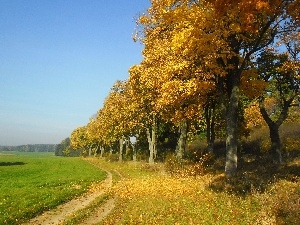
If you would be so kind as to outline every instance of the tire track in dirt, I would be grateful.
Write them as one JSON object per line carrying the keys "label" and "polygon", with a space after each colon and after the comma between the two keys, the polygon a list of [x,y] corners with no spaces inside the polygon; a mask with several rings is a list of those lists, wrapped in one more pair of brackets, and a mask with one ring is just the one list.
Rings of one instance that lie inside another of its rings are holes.
{"label": "tire track in dirt", "polygon": [[[82,224],[89,225],[94,225],[99,223],[112,211],[115,206],[115,198],[111,198],[95,209],[94,208],[94,212],[86,218],[84,219],[86,220],[82,221]],[[122,181],[124,178],[122,174],[118,171],[117,170],[113,170],[113,172],[117,174]],[[90,162],[93,165],[99,168],[101,168],[100,167]]]}
{"label": "tire track in dirt", "polygon": [[[79,197],[75,198],[68,202],[58,206],[58,207],[49,211],[44,212],[43,214],[32,219],[28,222],[22,225],[57,225],[61,224],[68,218],[72,217],[76,212],[85,208],[91,204],[96,198],[102,195],[107,192],[112,185],[112,173],[106,170],[107,178],[99,184],[99,187],[97,187],[96,191],[91,192],[87,192],[87,193]],[[108,199],[104,204],[102,208],[102,215],[101,213],[96,217],[103,219],[111,210],[114,206],[114,199]]]}
{"label": "tire track in dirt", "polygon": [[93,214],[84,220],[83,224],[88,225],[94,225],[100,223],[111,211],[115,206],[115,199],[113,198],[109,198],[104,204],[97,208]]}

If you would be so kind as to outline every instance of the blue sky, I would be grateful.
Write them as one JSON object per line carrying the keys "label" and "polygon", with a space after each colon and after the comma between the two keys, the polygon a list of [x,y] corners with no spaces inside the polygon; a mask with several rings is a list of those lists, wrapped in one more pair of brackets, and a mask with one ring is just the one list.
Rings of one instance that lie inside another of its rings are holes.
{"label": "blue sky", "polygon": [[113,84],[117,80],[124,80],[128,78],[128,70],[131,66],[140,62],[142,58],[141,53],[142,48],[141,44],[133,42],[132,37],[135,27],[135,18],[149,7],[149,0],[123,0],[115,1],[93,0],[0,0],[0,145],[45,144],[54,144],[59,143],[65,138],[77,127],[87,124],[90,117],[101,108],[104,100]]}

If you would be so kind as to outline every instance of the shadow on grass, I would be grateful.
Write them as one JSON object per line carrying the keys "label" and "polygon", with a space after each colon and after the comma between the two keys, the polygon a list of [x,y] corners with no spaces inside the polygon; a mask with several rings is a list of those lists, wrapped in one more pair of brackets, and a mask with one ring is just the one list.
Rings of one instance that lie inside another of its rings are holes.
{"label": "shadow on grass", "polygon": [[27,163],[21,162],[0,162],[0,166],[13,166],[24,165]]}
{"label": "shadow on grass", "polygon": [[[210,183],[210,187],[213,191],[220,192],[226,191],[227,192],[239,195],[246,195],[251,193],[256,192],[262,193],[266,191],[267,187],[275,183],[279,180],[285,180],[293,182],[297,182],[300,181],[300,156],[293,159],[288,163],[279,166],[272,163],[272,159],[267,156],[262,157],[254,157],[250,158],[244,157],[239,161],[238,172],[236,176],[230,179],[226,179],[223,172],[224,167],[220,171],[220,167],[216,166],[211,168],[211,173],[212,171],[216,174],[220,174]],[[224,161],[225,166],[225,158]]]}

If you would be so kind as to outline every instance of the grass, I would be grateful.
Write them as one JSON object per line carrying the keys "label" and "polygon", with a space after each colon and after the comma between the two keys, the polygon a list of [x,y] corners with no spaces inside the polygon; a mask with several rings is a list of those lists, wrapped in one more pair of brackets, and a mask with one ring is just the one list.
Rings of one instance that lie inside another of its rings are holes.
{"label": "grass", "polygon": [[[295,170],[299,172],[300,167],[300,158],[296,158],[285,168],[278,169],[277,172],[287,176],[278,176],[273,171],[265,172],[262,177],[258,177],[261,171],[257,171],[256,178],[251,180],[254,175],[247,177],[237,177],[235,181],[227,182],[223,174],[217,171],[211,172],[214,168],[210,168],[209,172],[203,175],[197,176],[175,177],[165,173],[162,164],[157,164],[153,167],[149,167],[147,164],[139,162],[135,163],[131,162],[121,163],[108,163],[103,160],[98,160],[99,165],[118,170],[125,178],[115,183],[110,194],[116,197],[116,206],[113,210],[104,220],[101,224],[204,224],[230,224],[234,225],[247,224],[300,224],[300,181],[295,174]],[[267,173],[271,176],[276,175],[276,179],[270,179],[265,181],[264,190],[256,189],[255,183],[260,179],[268,178]],[[245,187],[252,187],[247,192],[242,191]],[[244,179],[249,179],[243,186]],[[232,189],[232,185],[236,185],[235,189]],[[265,169],[270,169],[266,164]],[[250,184],[254,182],[253,186]],[[289,176],[292,175],[293,179]]]}
{"label": "grass", "polygon": [[70,199],[87,191],[91,183],[104,179],[106,176],[105,172],[101,171],[80,158],[74,158],[56,157],[51,153],[39,153],[1,152],[0,157],[0,224],[19,224],[39,214],[43,211],[48,210]]}
{"label": "grass", "polygon": [[[108,216],[100,224],[162,224],[229,224],[233,225],[248,224],[300,224],[300,157],[291,159],[285,166],[275,168],[267,161],[240,160],[239,173],[235,179],[227,181],[218,164],[223,164],[223,160],[215,160],[215,164],[206,169],[204,174],[201,170],[201,175],[171,176],[165,170],[164,164],[156,164],[152,167],[143,162],[108,162],[103,159],[90,158],[86,159],[96,166],[112,172],[113,176],[113,187],[109,192],[99,198],[88,208],[80,212],[65,224],[80,224],[88,216],[92,214],[93,209],[104,203],[108,197],[116,197],[116,206]],[[84,169],[88,164],[80,159],[66,158],[53,158],[44,156],[40,158],[35,155],[34,161],[32,157],[23,156],[19,158],[15,157],[15,161],[5,159],[6,165],[0,167],[1,174],[0,179],[3,179],[2,169],[6,167],[10,168],[17,167],[26,167],[29,163],[34,164],[41,160],[55,160],[57,167],[62,159],[62,164],[66,163],[75,169],[81,170],[73,172],[80,173],[85,170],[89,172],[84,175],[84,180],[91,175],[92,168]],[[75,187],[84,186],[81,178],[74,181],[68,180],[74,177],[70,175],[65,186],[66,192],[74,194],[78,191]],[[48,196],[53,189],[58,192],[54,185],[40,194]],[[57,177],[47,184],[55,184]],[[47,175],[51,181],[51,174]],[[74,159],[76,164],[71,165]],[[13,219],[10,224],[16,223]],[[31,192],[27,189],[27,195]]]}

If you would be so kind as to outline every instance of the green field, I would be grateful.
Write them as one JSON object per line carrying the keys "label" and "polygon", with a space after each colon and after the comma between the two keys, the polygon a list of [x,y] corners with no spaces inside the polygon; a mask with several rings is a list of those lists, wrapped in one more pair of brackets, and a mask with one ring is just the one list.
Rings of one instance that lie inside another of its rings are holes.
{"label": "green field", "polygon": [[79,195],[86,191],[91,183],[104,179],[106,176],[105,172],[101,171],[80,158],[73,158],[57,157],[52,153],[0,152],[0,224],[18,224],[31,218],[45,210],[52,208],[60,204],[77,195]]}

